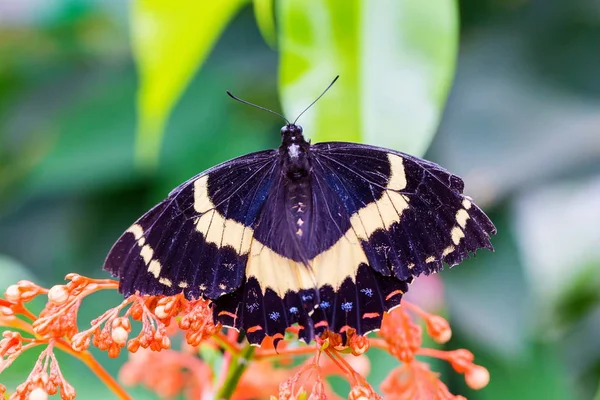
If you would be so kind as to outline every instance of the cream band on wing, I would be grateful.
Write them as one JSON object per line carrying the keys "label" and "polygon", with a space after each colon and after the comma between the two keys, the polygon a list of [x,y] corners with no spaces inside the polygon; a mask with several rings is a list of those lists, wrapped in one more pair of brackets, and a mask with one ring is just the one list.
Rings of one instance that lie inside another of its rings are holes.
{"label": "cream band on wing", "polygon": [[133,234],[140,249],[140,255],[147,267],[147,271],[152,274],[155,278],[159,278],[159,282],[164,285],[170,287],[172,286],[172,282],[168,279],[159,277],[162,269],[161,263],[156,259],[154,259],[154,251],[150,245],[145,243],[144,232],[142,226],[138,224],[134,224],[125,232]]}
{"label": "cream band on wing", "polygon": [[367,240],[376,230],[382,229],[387,230],[392,224],[400,221],[402,213],[405,209],[409,207],[408,200],[406,196],[390,190],[386,190],[380,199],[367,205],[351,216],[351,225],[355,230],[358,237],[363,240]]}
{"label": "cream band on wing", "polygon": [[210,199],[207,186],[208,178],[208,174],[197,179],[194,183],[194,210],[202,215],[195,220],[197,232],[202,233],[206,242],[216,244],[220,247],[226,246],[230,246],[236,250],[239,254],[244,254],[248,252],[253,234],[252,228],[244,225],[232,219],[226,219],[219,213]]}
{"label": "cream band on wing", "polygon": [[390,177],[388,181],[387,188],[391,190],[399,191],[406,188],[407,182],[406,175],[403,162],[403,158],[397,155],[391,153],[387,153],[388,160],[390,164]]}
{"label": "cream band on wing", "polygon": [[194,208],[197,213],[202,214],[210,210],[214,209],[215,206],[210,199],[208,192],[208,175],[204,175],[196,180],[194,183]]}
{"label": "cream band on wing", "polygon": [[288,291],[296,291],[329,285],[336,291],[349,276],[354,281],[360,264],[368,264],[368,260],[354,231],[350,228],[334,245],[311,260],[307,266],[302,263],[284,257],[276,253],[255,239],[253,240],[246,268],[246,277],[255,277],[260,284],[263,292],[270,288],[283,298]]}
{"label": "cream band on wing", "polygon": [[204,238],[207,242],[216,244],[220,247],[229,246],[236,250],[238,254],[244,254],[248,252],[253,234],[253,230],[234,220],[225,218],[215,209],[205,213],[196,219],[196,230],[203,234]]}

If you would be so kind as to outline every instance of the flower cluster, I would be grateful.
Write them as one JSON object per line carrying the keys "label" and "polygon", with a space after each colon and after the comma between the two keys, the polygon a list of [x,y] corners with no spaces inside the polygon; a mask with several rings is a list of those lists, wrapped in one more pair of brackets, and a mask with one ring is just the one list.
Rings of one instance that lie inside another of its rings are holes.
{"label": "flower cluster", "polygon": [[[331,375],[340,375],[350,383],[349,400],[380,399],[464,399],[451,394],[438,375],[415,356],[433,357],[447,361],[457,373],[464,374],[467,385],[475,389],[484,388],[490,379],[486,369],[473,363],[474,355],[467,350],[445,351],[423,347],[423,325],[429,336],[439,343],[446,343],[452,335],[448,321],[439,316],[430,314],[406,300],[400,307],[385,315],[381,329],[375,337],[360,336],[351,330],[345,332],[345,340],[338,334],[326,332],[308,346],[297,341],[297,327],[290,327],[283,340],[266,337],[260,348],[250,346],[237,331],[213,323],[210,302],[202,299],[189,301],[180,294],[168,297],[132,295],[91,322],[88,329],[78,330],[77,318],[79,307],[85,298],[99,290],[116,290],[119,282],[103,279],[92,279],[69,273],[67,284],[45,289],[28,280],[9,286],[0,302],[0,326],[5,328],[0,341],[0,373],[10,366],[16,358],[33,347],[44,346],[43,351],[25,381],[11,391],[10,399],[43,400],[59,392],[61,399],[75,399],[76,391],[62,374],[54,353],[57,348],[81,360],[121,399],[131,398],[122,385],[144,385],[162,398],[171,398],[182,394],[188,399],[209,398],[229,399],[266,398],[281,400],[306,399],[339,399],[325,379]],[[382,349],[399,359],[399,366],[390,372],[377,392],[366,379],[370,369],[369,360],[364,355],[372,346]],[[90,345],[107,352],[110,357],[117,357],[124,348],[129,354],[129,361],[122,366],[118,381],[106,372],[89,351]],[[47,296],[46,307],[37,315],[29,310],[27,303],[39,296]],[[132,328],[132,321],[138,321],[141,328],[137,331]],[[0,395],[4,395],[8,389],[0,384]],[[175,349],[172,343],[182,343]]]}

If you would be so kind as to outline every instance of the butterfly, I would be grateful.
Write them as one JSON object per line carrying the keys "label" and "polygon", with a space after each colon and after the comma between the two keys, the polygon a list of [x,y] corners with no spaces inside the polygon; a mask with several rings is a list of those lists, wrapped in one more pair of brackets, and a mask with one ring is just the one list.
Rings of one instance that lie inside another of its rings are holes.
{"label": "butterfly", "polygon": [[150,295],[174,295],[182,292],[189,299],[207,298],[212,301],[214,320],[226,326],[244,330],[250,343],[260,344],[266,335],[280,337],[288,327],[298,323],[300,338],[307,343],[327,330],[340,334],[351,328],[361,335],[380,328],[384,313],[399,305],[411,282],[418,275],[436,273],[446,264],[453,267],[481,247],[493,250],[489,236],[497,231],[492,222],[472,200],[463,194],[464,181],[436,164],[398,151],[363,144],[339,142],[311,143],[305,139],[301,125],[288,122],[281,130],[281,144],[278,149],[255,152],[225,162],[197,175],[176,188],[162,201],[131,225],[112,247],[103,268],[120,279],[120,290],[126,297],[135,293]]}

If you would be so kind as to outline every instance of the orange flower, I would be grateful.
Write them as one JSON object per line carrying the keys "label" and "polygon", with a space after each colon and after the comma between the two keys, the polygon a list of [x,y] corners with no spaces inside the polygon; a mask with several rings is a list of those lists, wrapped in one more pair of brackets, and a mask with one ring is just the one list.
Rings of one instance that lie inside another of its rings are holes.
{"label": "orange flower", "polygon": [[457,400],[464,399],[464,397],[452,395],[444,383],[439,380],[439,374],[431,372],[428,365],[418,361],[414,360],[410,362],[405,363],[391,372],[381,385],[381,390],[387,398],[398,400]]}
{"label": "orange flower", "polygon": [[124,364],[119,373],[119,377],[122,382],[129,386],[141,384],[153,391],[162,398],[173,398],[184,392],[187,399],[200,399],[212,393],[212,372],[209,366],[197,357],[193,355],[171,350],[166,350],[158,353],[145,348],[135,353],[130,354],[129,361]]}
{"label": "orange flower", "polygon": [[409,362],[413,360],[415,354],[422,344],[422,335],[421,328],[413,322],[409,315],[404,311],[404,307],[397,307],[392,313],[385,313],[379,335],[388,343],[390,353],[398,358],[403,362]]}
{"label": "orange flower", "polygon": [[[189,301],[181,294],[170,296],[130,296],[92,321],[88,330],[78,331],[78,311],[83,299],[100,290],[116,290],[119,283],[111,280],[93,279],[69,273],[66,285],[56,285],[48,290],[28,281],[22,281],[9,287],[0,302],[0,326],[6,327],[0,342],[0,373],[23,353],[36,346],[46,346],[26,380],[13,391],[11,399],[43,400],[59,391],[63,399],[74,399],[76,390],[63,377],[53,352],[54,348],[58,348],[82,360],[120,399],[129,399],[127,392],[107,373],[87,350],[92,345],[114,357],[124,350],[130,352],[130,358],[121,369],[119,377],[127,385],[145,385],[163,398],[172,398],[182,394],[188,399],[223,397],[239,400],[254,398],[265,398],[277,394],[279,400],[305,399],[309,400],[340,399],[327,383],[327,376],[336,375],[344,377],[352,387],[347,397],[352,400],[382,399],[368,382],[369,362],[364,355],[373,345],[399,358],[400,366],[392,371],[380,388],[388,399],[459,399],[463,397],[452,395],[428,365],[414,359],[417,354],[446,360],[459,374],[464,374],[466,383],[472,388],[480,389],[489,383],[489,374],[486,369],[473,363],[474,355],[467,350],[444,351],[422,347],[422,328],[412,320],[414,316],[421,318],[428,334],[439,343],[449,341],[452,331],[444,318],[426,312],[409,302],[385,315],[378,338],[367,338],[348,328],[344,333],[344,341],[339,333],[326,332],[309,345],[299,344],[297,327],[290,327],[285,336],[267,337],[259,349],[253,349],[237,331],[213,324],[211,302],[203,299]],[[38,316],[28,310],[27,303],[39,295],[47,295],[49,301]],[[185,338],[179,349],[172,349],[172,338]],[[130,320],[141,321],[141,330],[134,332]],[[208,349],[213,355],[205,362],[198,354],[206,354]],[[214,375],[221,376],[216,386],[213,380]],[[0,396],[8,390],[0,384]],[[213,362],[215,357],[222,357],[221,362]],[[211,370],[221,364],[220,372]],[[202,352],[197,351],[200,345],[204,346]]]}
{"label": "orange flower", "polygon": [[53,343],[51,342],[47,348],[41,353],[32,371],[24,383],[18,386],[15,392],[9,399],[14,400],[43,398],[41,396],[53,395],[60,391],[60,395],[63,400],[71,400],[75,398],[76,393],[74,388],[67,382],[62,374],[55,356],[53,352]]}

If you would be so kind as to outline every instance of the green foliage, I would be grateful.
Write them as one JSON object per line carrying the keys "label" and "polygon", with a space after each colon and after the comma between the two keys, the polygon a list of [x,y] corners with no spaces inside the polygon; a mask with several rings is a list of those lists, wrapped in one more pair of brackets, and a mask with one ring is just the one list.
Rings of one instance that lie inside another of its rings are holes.
{"label": "green foliage", "polygon": [[319,0],[308,3],[298,0],[286,0],[279,2],[280,92],[286,115],[293,118],[307,106],[335,75],[340,75],[339,82],[301,119],[307,133],[314,141],[333,141],[338,140],[364,142],[397,149],[418,155],[423,155],[435,133],[454,69],[458,27],[454,0],[437,1],[435,8],[426,2],[411,0],[377,2],[367,1]]}
{"label": "green foliage", "polygon": [[265,41],[271,48],[275,48],[277,37],[274,15],[274,0],[254,0],[253,3],[255,16],[257,25]]}
{"label": "green foliage", "polygon": [[170,112],[200,65],[204,62],[226,25],[246,1],[242,0],[202,1],[193,0],[179,1],[176,6],[170,3],[159,0],[141,0],[133,3],[131,13],[131,31],[133,51],[139,74],[138,106],[139,120],[136,153],[138,161],[142,166],[153,166],[157,162],[165,126]]}
{"label": "green foliage", "polygon": [[[423,154],[434,135],[453,72],[457,39],[457,22],[453,0],[443,0],[436,8],[415,0],[390,1],[386,3],[360,1],[320,0],[308,3],[297,0],[283,0],[277,3],[279,28],[276,34],[272,0],[257,0],[254,4],[255,17],[261,33],[269,45],[274,46],[277,35],[280,55],[280,94],[287,116],[293,118],[317,96],[334,76],[341,75],[340,81],[302,120],[308,135],[316,141],[336,140],[361,141],[399,149],[416,154]],[[135,2],[131,11],[132,43],[139,74],[137,160],[146,167],[156,165],[166,124],[171,111],[195,72],[204,62],[223,29],[243,4],[245,0],[229,0],[215,3],[190,1],[182,2],[175,8],[155,0]]]}

